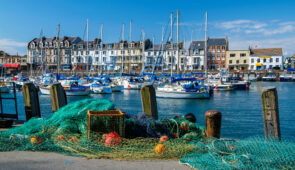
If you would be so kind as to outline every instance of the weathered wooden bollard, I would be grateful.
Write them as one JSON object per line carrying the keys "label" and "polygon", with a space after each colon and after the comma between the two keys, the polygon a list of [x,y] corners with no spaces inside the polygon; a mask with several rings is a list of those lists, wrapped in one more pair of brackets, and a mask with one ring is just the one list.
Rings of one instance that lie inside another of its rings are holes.
{"label": "weathered wooden bollard", "polygon": [[143,112],[149,117],[151,117],[156,120],[158,119],[158,114],[157,105],[155,89],[154,89],[153,85],[143,85],[145,86],[141,87],[141,97]]}
{"label": "weathered wooden bollard", "polygon": [[262,104],[263,114],[264,124],[265,136],[266,138],[271,137],[275,137],[279,139],[281,138],[280,128],[279,115],[278,103],[277,92],[276,88],[272,87],[274,88],[269,88],[263,91],[262,94]]}
{"label": "weathered wooden bollard", "polygon": [[24,103],[25,108],[26,118],[27,121],[33,117],[41,117],[40,107],[39,103],[38,90],[33,83],[25,83],[22,88],[22,91]]}
{"label": "weathered wooden bollard", "polygon": [[52,112],[54,112],[60,108],[66,105],[67,103],[67,99],[66,94],[63,87],[62,87],[60,83],[56,83],[58,84],[54,84],[50,85],[50,96],[52,107]]}
{"label": "weathered wooden bollard", "polygon": [[206,125],[206,133],[207,137],[211,137],[220,138],[221,121],[222,116],[220,111],[215,110],[210,110],[205,113]]}

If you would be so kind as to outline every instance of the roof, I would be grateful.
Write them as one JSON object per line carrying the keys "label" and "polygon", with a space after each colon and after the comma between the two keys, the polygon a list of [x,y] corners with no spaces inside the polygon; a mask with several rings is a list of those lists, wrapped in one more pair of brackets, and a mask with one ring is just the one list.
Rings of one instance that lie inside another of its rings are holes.
{"label": "roof", "polygon": [[208,38],[208,45],[227,45],[227,38]]}
{"label": "roof", "polygon": [[251,56],[283,56],[282,48],[265,48],[263,49],[251,49]]}
{"label": "roof", "polygon": [[[208,38],[208,46],[213,45],[227,45],[227,38]],[[190,44],[189,49],[193,50],[200,49],[198,50],[203,49],[204,49],[205,45],[205,40],[195,40],[197,41],[192,41]]]}
{"label": "roof", "polygon": [[189,49],[193,50],[198,49],[204,49],[205,43],[205,41],[203,40],[199,40],[195,41],[192,41],[190,44]]}
{"label": "roof", "polygon": [[[154,51],[152,50],[156,51],[160,51],[165,49],[161,49],[161,44],[154,44],[154,45],[146,50],[147,51]],[[163,48],[165,48],[165,45],[163,45]]]}

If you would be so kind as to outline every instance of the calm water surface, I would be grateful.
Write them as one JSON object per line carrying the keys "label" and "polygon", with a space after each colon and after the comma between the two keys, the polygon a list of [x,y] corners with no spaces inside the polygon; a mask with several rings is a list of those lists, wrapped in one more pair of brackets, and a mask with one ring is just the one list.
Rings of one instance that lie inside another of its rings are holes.
{"label": "calm water surface", "polygon": [[[263,121],[261,99],[261,93],[264,88],[272,86],[276,86],[278,93],[281,129],[282,137],[289,140],[295,141],[295,119],[293,116],[295,113],[295,82],[254,82],[248,91],[215,92],[213,96],[209,100],[187,99],[157,99],[158,104],[159,116],[163,118],[169,118],[176,115],[180,115],[191,112],[194,113],[199,124],[204,126],[205,122],[204,115],[207,110],[219,110],[222,114],[222,125],[221,136],[224,137],[244,139],[251,136],[264,135]],[[135,91],[125,90],[124,92],[109,94],[92,94],[91,96],[83,97],[69,96],[67,101],[72,102],[86,98],[108,99],[114,103],[116,107],[129,114],[136,114],[142,111],[141,106],[140,91]],[[49,96],[45,95],[39,95],[42,117],[51,117],[51,105]],[[19,119],[25,120],[24,106],[21,92],[18,95],[18,99]],[[14,113],[12,101],[6,102],[4,106],[7,113]]]}

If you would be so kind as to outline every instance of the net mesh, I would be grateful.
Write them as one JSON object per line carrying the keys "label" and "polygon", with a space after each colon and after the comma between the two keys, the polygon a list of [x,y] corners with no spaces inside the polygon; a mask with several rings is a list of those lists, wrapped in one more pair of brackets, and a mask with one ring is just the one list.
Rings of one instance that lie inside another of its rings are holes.
{"label": "net mesh", "polygon": [[[196,145],[191,144],[186,141],[199,141],[203,139],[203,130],[194,124],[187,122],[184,118],[180,119],[167,119],[155,120],[143,117],[127,117],[125,120],[125,138],[121,138],[121,145],[109,147],[105,143],[105,136],[104,132],[92,132],[91,138],[87,138],[87,111],[91,110],[95,111],[114,110],[114,106],[109,100],[85,99],[67,105],[58,110],[48,119],[37,118],[33,118],[21,126],[0,133],[0,151],[40,151],[57,152],[69,155],[80,156],[84,156],[90,158],[106,158],[131,160],[138,159],[178,159],[183,155],[190,153],[198,149]],[[170,140],[164,142],[167,151],[161,154],[156,154],[154,150],[155,146],[159,143],[159,137],[166,134]],[[103,121],[101,116],[100,122],[109,123],[110,118],[106,117]],[[183,123],[185,126],[181,127]]]}
{"label": "net mesh", "polygon": [[[239,141],[231,140],[223,140],[211,139],[205,143],[199,142],[194,145],[198,146],[199,150],[192,154],[188,154],[182,157],[180,160],[181,163],[186,164],[198,169],[295,169],[295,147],[294,143],[285,141],[279,141],[275,139],[265,139],[261,137],[252,137],[247,139]],[[198,152],[202,149],[202,153]]]}
{"label": "net mesh", "polygon": [[[198,169],[295,169],[295,146],[293,142],[280,141],[273,139],[266,140],[260,137],[255,137],[243,140],[229,140],[207,139],[205,136],[204,129],[196,124],[188,121],[183,117],[178,117],[174,119],[165,119],[155,120],[145,117],[143,114],[131,117],[127,115],[124,120],[125,126],[125,137],[120,139],[120,144],[115,146],[110,146],[106,145],[106,137],[104,132],[93,132],[90,139],[87,135],[87,111],[91,110],[95,111],[114,110],[114,106],[109,100],[85,99],[74,103],[70,103],[57,111],[49,118],[45,119],[37,118],[33,118],[21,126],[0,133],[0,151],[39,151],[56,152],[76,156],[81,156],[91,158],[107,158],[120,160],[153,159],[180,159],[180,163],[187,164]],[[155,153],[155,148],[160,142],[158,138],[165,135],[169,140],[161,142],[165,147],[165,152],[159,154]],[[100,118],[100,122],[108,124],[110,118],[105,119]],[[110,126],[101,126],[106,128]]]}

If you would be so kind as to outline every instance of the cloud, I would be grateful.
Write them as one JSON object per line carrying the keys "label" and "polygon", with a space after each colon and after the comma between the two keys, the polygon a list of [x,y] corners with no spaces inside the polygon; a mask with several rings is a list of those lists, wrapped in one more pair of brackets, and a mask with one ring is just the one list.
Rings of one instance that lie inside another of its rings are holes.
{"label": "cloud", "polygon": [[267,22],[263,22],[252,20],[235,20],[231,21],[219,22],[215,24],[215,27],[223,29],[232,33],[243,33],[252,35],[265,36],[270,36],[283,34],[293,32],[295,31],[295,21],[292,21],[282,22],[279,20],[272,20]]}
{"label": "cloud", "polygon": [[21,55],[27,54],[26,53],[26,47],[27,43],[23,42],[19,42],[11,39],[0,39],[0,50],[4,50],[6,52],[10,54],[17,54],[17,53]]}
{"label": "cloud", "polygon": [[218,22],[215,25],[215,26],[220,28],[229,30],[233,29],[234,30],[251,29],[259,29],[267,26],[267,24],[266,23],[250,20],[232,20],[234,21]]}

